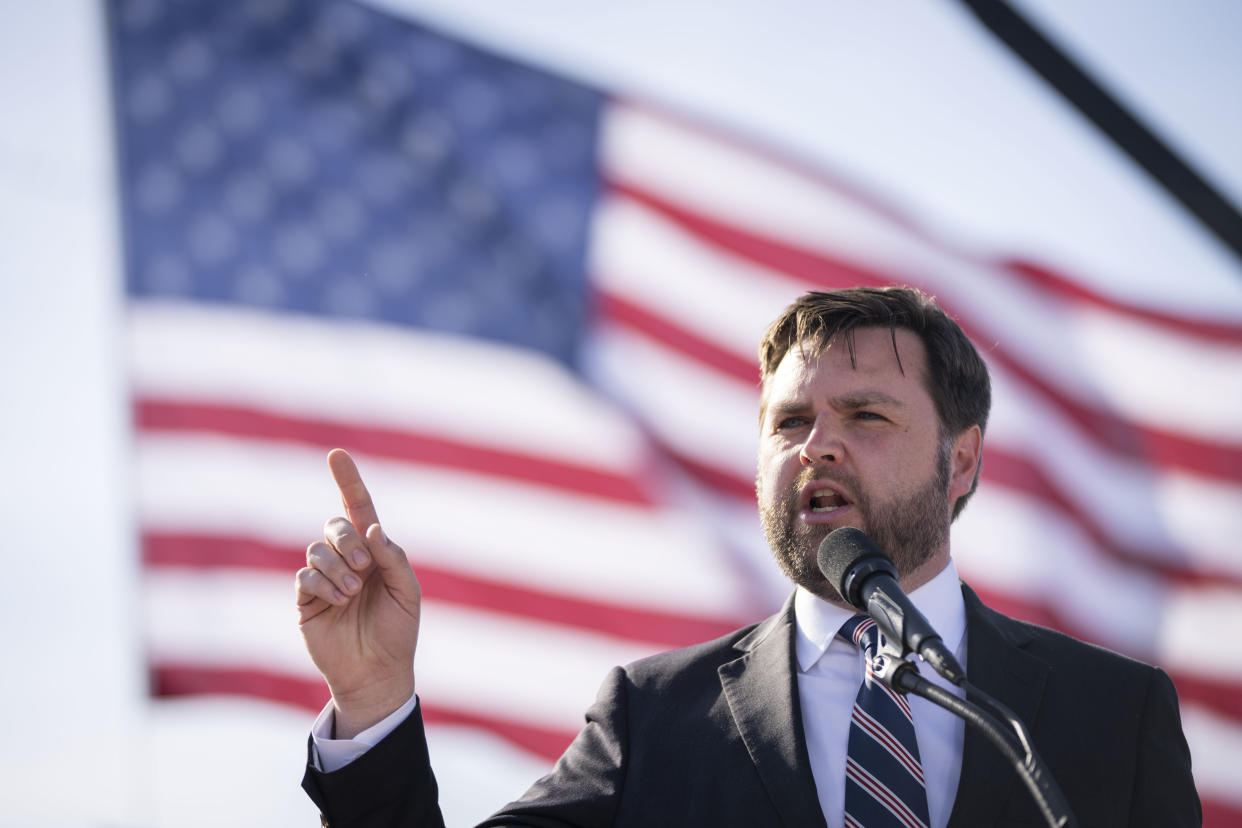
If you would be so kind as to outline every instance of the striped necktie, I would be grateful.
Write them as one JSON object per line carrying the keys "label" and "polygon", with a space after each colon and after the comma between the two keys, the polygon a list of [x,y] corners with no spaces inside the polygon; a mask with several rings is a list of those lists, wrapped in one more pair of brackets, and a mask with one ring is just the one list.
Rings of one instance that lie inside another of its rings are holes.
{"label": "striped necktie", "polygon": [[879,632],[874,621],[868,616],[856,615],[843,625],[839,635],[863,651],[867,665],[865,677],[857,695],[852,713],[846,763],[845,828],[927,828],[929,821],[925,784],[910,709],[906,698],[888,687],[872,674],[871,664],[876,654]]}

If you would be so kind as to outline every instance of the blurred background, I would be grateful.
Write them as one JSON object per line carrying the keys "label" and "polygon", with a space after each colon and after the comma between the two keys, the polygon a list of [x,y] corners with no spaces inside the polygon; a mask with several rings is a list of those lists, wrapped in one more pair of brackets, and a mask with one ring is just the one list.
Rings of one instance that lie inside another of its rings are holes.
{"label": "blurred background", "polygon": [[790,588],[770,562],[754,515],[755,347],[768,321],[807,288],[912,283],[937,296],[986,353],[996,388],[980,492],[953,530],[959,571],[994,606],[1164,666],[1177,683],[1207,826],[1242,825],[1242,643],[1242,422],[1242,98],[1242,10],[1234,3],[1014,1],[1011,6],[1199,174],[1203,189],[1148,147],[1137,162],[1023,59],[1039,41],[1024,27],[992,30],[963,3],[636,2],[190,2],[58,0],[0,6],[0,269],[3,288],[3,524],[6,528],[0,822],[17,826],[310,825],[318,818],[299,788],[308,726],[328,696],[300,644],[292,603],[292,573],[338,503],[323,457],[334,445],[352,449],[389,531],[414,559],[426,597],[418,679],[448,822],[468,825],[521,792],[567,744],[609,666],[721,633],[775,610]]}

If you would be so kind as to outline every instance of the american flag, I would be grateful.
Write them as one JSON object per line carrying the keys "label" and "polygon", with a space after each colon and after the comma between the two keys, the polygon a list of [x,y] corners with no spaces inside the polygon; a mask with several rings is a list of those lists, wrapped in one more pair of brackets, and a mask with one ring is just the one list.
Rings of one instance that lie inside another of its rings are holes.
{"label": "american flag", "polygon": [[973,251],[860,188],[731,131],[502,57],[356,3],[128,3],[108,2],[122,203],[136,478],[135,516],[143,554],[146,647],[154,695],[244,694],[319,710],[328,694],[302,647],[292,615],[292,577],[326,518],[340,511],[323,456],[338,445],[356,456],[389,534],[408,551],[425,590],[417,685],[432,735],[482,733],[514,748],[495,761],[544,768],[565,748],[606,669],[653,652],[713,637],[771,612],[788,591],[758,531],[753,492],[758,376],[754,349],[768,321],[802,291],[859,285],[913,284],[936,296],[982,349],[996,393],[979,494],[952,531],[958,569],[992,606],[1161,665],[1176,679],[1208,825],[1242,825],[1242,789],[1233,766],[1242,747],[1242,649],[1225,633],[1242,628],[1242,329],[1237,313],[1199,319],[1122,301],[1035,260]]}

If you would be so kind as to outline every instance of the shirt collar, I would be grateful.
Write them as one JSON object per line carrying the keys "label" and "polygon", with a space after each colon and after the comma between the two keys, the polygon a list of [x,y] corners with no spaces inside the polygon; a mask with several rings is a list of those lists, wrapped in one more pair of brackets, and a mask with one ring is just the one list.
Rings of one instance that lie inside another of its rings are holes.
{"label": "shirt collar", "polygon": [[[833,643],[841,626],[858,612],[852,608],[846,608],[825,602],[799,585],[795,592],[794,607],[797,634],[795,648],[799,670],[804,673],[811,669]],[[933,578],[910,594],[910,599],[924,615],[951,651],[960,653],[960,646],[965,634],[965,606],[954,562],[950,559],[947,565]]]}

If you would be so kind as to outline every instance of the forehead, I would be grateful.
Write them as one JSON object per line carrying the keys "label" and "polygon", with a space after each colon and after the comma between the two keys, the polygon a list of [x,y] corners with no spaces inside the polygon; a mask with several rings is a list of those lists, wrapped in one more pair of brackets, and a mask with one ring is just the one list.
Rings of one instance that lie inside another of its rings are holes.
{"label": "forehead", "polygon": [[903,328],[863,327],[852,331],[853,349],[845,335],[835,336],[821,352],[812,341],[793,347],[787,352],[770,378],[765,389],[770,400],[808,395],[835,395],[868,388],[903,397],[928,396],[925,388],[926,354],[923,343],[915,333]]}

